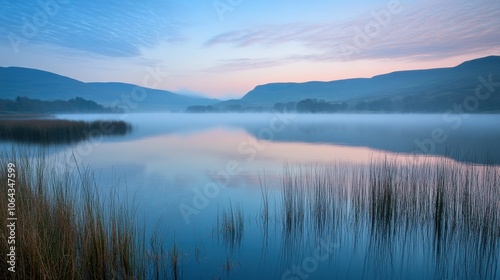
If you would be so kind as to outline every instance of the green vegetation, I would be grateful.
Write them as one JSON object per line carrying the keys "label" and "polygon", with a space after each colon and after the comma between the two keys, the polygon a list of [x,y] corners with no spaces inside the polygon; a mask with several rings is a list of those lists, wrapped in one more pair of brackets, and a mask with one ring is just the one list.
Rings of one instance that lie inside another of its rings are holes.
{"label": "green vegetation", "polygon": [[[145,231],[139,227],[139,222],[135,216],[133,206],[120,202],[117,192],[113,191],[106,197],[99,192],[92,173],[89,169],[71,168],[69,162],[65,170],[56,169],[53,162],[48,162],[44,154],[34,154],[28,151],[13,151],[0,157],[0,189],[5,191],[0,200],[0,208],[6,211],[0,211],[0,220],[7,221],[8,216],[7,185],[8,163],[14,163],[16,172],[15,184],[16,248],[16,274],[9,272],[6,253],[0,254],[0,279],[165,279],[169,273],[174,275],[173,279],[178,279],[180,266],[178,259],[179,251],[175,244],[170,256],[172,267],[155,266],[155,262],[163,262],[167,257],[166,253],[155,240],[155,233],[151,239],[150,246],[147,246]],[[0,242],[0,251],[5,252],[9,251],[7,242]],[[2,227],[1,233],[4,241],[9,234],[7,227]]]}
{"label": "green vegetation", "polygon": [[124,135],[131,131],[131,127],[128,123],[121,121],[112,121],[100,120],[91,122],[81,121],[76,121],[52,119],[0,119],[0,140],[29,143],[50,144],[67,144],[81,141],[89,139],[93,137],[98,137],[114,135]]}
{"label": "green vegetation", "polygon": [[124,110],[117,108],[107,108],[92,101],[78,97],[65,101],[61,100],[49,101],[44,101],[36,99],[32,99],[25,97],[18,97],[14,100],[6,99],[0,99],[0,112],[7,113],[80,113],[122,113]]}

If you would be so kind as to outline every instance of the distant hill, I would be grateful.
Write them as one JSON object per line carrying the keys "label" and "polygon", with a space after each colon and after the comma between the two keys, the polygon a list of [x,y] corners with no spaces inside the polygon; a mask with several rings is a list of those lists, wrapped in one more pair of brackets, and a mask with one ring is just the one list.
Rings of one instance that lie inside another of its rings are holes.
{"label": "distant hill", "polygon": [[[231,100],[220,103],[215,106],[221,108],[228,106],[240,106],[253,108],[261,106],[269,108],[278,105],[286,107],[286,103],[297,103],[308,99],[306,106],[315,102],[326,108],[322,102],[330,103],[330,107],[344,108],[348,111],[379,111],[420,112],[442,112],[452,107],[456,103],[461,105],[468,96],[474,95],[476,88],[482,84],[479,77],[486,79],[491,75],[493,82],[500,83],[500,56],[491,56],[465,62],[455,67],[423,70],[405,71],[400,71],[368,78],[347,79],[328,82],[282,83],[274,83],[258,86],[239,100]],[[491,95],[487,101],[481,102],[478,111],[500,111],[500,86],[495,94]],[[488,90],[484,85],[482,91]]]}
{"label": "distant hill", "polygon": [[[49,72],[27,68],[13,67],[0,67],[0,97],[6,99],[14,99],[19,96],[49,101],[60,100],[66,100],[79,97],[94,101],[105,106],[112,106],[116,105],[134,111],[183,110],[189,106],[194,105],[210,105],[219,102],[218,100],[196,97],[185,96],[167,91],[146,88],[124,83],[86,83]],[[137,92],[137,96],[141,97],[142,92],[146,92],[146,97],[143,101],[135,100],[131,97],[135,90]],[[129,100],[122,100],[122,96],[129,96]],[[128,101],[132,105],[125,105]]]}
{"label": "distant hill", "polygon": [[[444,112],[452,108],[456,104],[462,104],[475,94],[475,90],[480,86],[483,94],[494,86],[498,89],[485,100],[481,100],[474,112],[500,112],[500,56],[490,56],[465,62],[455,67],[423,70],[400,71],[368,78],[360,78],[323,82],[316,81],[301,83],[274,83],[258,86],[240,99],[221,102],[213,99],[186,96],[162,90],[149,89],[125,83],[86,83],[53,73],[32,69],[13,67],[0,67],[0,98],[13,99],[19,96],[49,101],[73,99],[79,97],[93,101],[108,107],[118,106],[133,111],[151,111],[174,110],[194,112],[237,112],[246,111],[259,112],[274,109],[284,111],[315,112]],[[146,99],[142,101],[135,100],[131,97],[134,92],[146,92]],[[491,74],[492,85],[483,85],[484,81],[489,79]]]}

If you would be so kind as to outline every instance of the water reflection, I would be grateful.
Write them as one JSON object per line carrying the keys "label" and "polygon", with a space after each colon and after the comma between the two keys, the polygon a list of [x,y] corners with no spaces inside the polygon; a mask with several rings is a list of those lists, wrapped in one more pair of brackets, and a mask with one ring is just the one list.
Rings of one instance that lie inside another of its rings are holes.
{"label": "water reflection", "polygon": [[[321,279],[351,279],[477,279],[497,279],[500,247],[500,221],[496,215],[500,210],[498,202],[500,195],[498,187],[500,168],[492,166],[478,166],[463,164],[444,159],[416,158],[400,160],[377,159],[368,165],[338,163],[285,166],[277,201],[276,215],[270,215],[272,222],[282,227],[273,233],[281,240],[280,261],[284,269],[291,264],[300,264],[306,256],[311,256],[318,244],[326,241],[335,243],[334,249],[329,255],[329,263],[324,265],[328,270],[314,274]],[[300,275],[295,271],[287,280]],[[352,265],[359,266],[359,270],[348,268]]]}
{"label": "water reflection", "polygon": [[[139,114],[122,117],[135,128],[129,135],[92,143],[90,152],[78,156],[78,163],[96,169],[103,186],[113,180],[113,173],[123,177],[136,202],[138,215],[155,225],[159,217],[169,217],[161,230],[177,241],[182,251],[184,270],[188,278],[279,279],[294,266],[301,266],[319,247],[321,255],[329,255],[324,261],[316,259],[317,269],[307,275],[312,279],[372,279],[374,275],[384,279],[463,278],[498,279],[499,253],[498,185],[498,167],[469,164],[489,162],[484,154],[489,153],[491,163],[500,164],[498,116],[471,116],[455,129],[443,121],[441,116],[413,115],[366,116],[329,115],[299,115],[288,118],[286,125],[277,127],[270,122],[277,117],[269,114],[205,115],[163,114]],[[193,199],[209,182],[224,186],[217,195],[210,197],[199,213],[192,215],[188,225],[179,211],[180,203],[192,205]],[[425,140],[433,137],[436,127],[446,131],[447,141],[435,144],[434,150],[427,155],[416,149],[416,140],[431,146]],[[53,156],[70,157],[87,143],[83,142],[65,149],[53,150]],[[60,117],[91,120],[103,117],[73,115]],[[236,175],[228,175],[228,163],[238,166]],[[388,164],[371,164],[374,159],[384,159]],[[326,242],[333,246],[320,247]]]}
{"label": "water reflection", "polygon": [[[218,130],[244,132],[259,140],[283,143],[304,143],[354,147],[360,147],[394,153],[416,153],[440,156],[447,156],[459,161],[467,162],[500,164],[500,149],[497,149],[497,144],[500,140],[500,115],[469,115],[463,118],[460,124],[447,122],[442,115],[337,115],[287,115],[265,114],[133,114],[121,117],[135,126],[138,130],[121,140],[124,141],[161,135],[175,135],[180,137],[202,132]],[[101,115],[62,115],[61,118],[80,119],[98,119]],[[354,154],[349,158],[357,159],[360,154]],[[224,143],[224,136],[215,136]],[[292,146],[288,146],[291,150],[297,150]],[[212,141],[208,138],[199,141]],[[338,155],[347,158],[348,154]]]}

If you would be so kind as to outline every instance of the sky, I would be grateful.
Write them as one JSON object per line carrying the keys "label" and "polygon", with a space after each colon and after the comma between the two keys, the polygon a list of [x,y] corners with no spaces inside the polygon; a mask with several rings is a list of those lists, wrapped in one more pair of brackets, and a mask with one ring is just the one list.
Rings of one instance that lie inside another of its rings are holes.
{"label": "sky", "polygon": [[[365,77],[401,70],[453,67],[467,60],[500,53],[500,0],[368,0],[364,1],[246,0],[145,0],[141,1],[119,0],[89,0],[85,1],[65,0],[0,0],[0,66],[15,66],[41,69],[87,82],[123,82],[172,91],[177,93],[223,99],[239,98],[258,85],[275,82],[327,81],[350,78]],[[148,82],[146,76],[155,76],[157,83]]]}

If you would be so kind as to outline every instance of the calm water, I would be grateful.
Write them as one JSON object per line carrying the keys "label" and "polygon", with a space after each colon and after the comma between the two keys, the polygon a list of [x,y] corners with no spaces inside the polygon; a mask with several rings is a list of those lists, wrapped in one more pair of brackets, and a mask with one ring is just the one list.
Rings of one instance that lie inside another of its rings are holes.
{"label": "calm water", "polygon": [[[151,228],[160,220],[159,230],[167,236],[167,247],[175,239],[182,251],[182,266],[185,279],[377,279],[433,279],[442,270],[446,271],[445,277],[452,278],[463,275],[448,272],[469,265],[470,260],[462,256],[470,252],[458,247],[446,262],[429,259],[431,249],[421,242],[417,233],[407,236],[400,246],[372,240],[369,227],[351,227],[348,219],[334,230],[318,233],[307,229],[298,234],[285,233],[278,219],[281,181],[285,165],[313,163],[320,166],[334,162],[345,162],[349,165],[364,166],[376,157],[404,161],[405,157],[416,154],[431,161],[446,157],[458,164],[481,166],[486,163],[500,165],[500,115],[449,116],[435,115],[290,115],[256,114],[137,114],[133,115],[62,115],[57,118],[86,120],[107,118],[120,119],[132,123],[133,132],[123,137],[99,138],[70,146],[49,147],[51,156],[62,158],[74,153],[79,164],[92,166],[104,190],[118,182],[120,190],[134,200],[139,217]],[[244,220],[244,231],[241,237],[231,239],[224,236],[217,230],[218,216],[230,207],[241,208]],[[261,218],[262,204],[261,181],[268,187],[271,206],[269,224],[264,224]],[[498,267],[499,238],[490,246],[493,250],[486,265]],[[500,279],[500,274],[484,274],[491,279]],[[1,146],[8,147],[9,143],[2,142]],[[348,213],[341,217],[352,217]]]}

